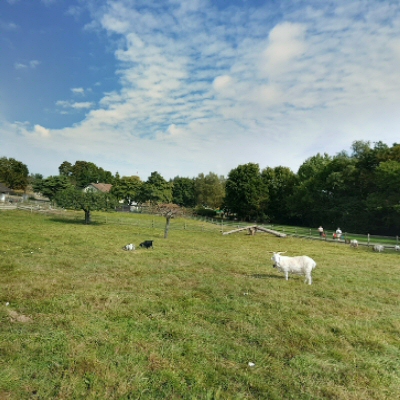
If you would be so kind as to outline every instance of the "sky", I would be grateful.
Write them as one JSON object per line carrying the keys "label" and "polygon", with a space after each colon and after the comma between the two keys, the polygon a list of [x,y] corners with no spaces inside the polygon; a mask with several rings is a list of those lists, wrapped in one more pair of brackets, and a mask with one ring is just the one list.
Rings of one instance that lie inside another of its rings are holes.
{"label": "sky", "polygon": [[400,138],[400,2],[396,0],[146,0],[0,0],[0,157],[13,158],[26,164],[31,174],[58,175],[62,162],[87,161],[120,176],[138,175],[144,181],[156,170],[167,180],[178,176],[191,178],[211,172],[227,177],[231,170],[242,164],[257,163],[261,168],[283,166],[291,168],[295,173],[306,159],[319,153],[333,155],[344,150],[350,153],[353,141],[383,142],[390,146]]}

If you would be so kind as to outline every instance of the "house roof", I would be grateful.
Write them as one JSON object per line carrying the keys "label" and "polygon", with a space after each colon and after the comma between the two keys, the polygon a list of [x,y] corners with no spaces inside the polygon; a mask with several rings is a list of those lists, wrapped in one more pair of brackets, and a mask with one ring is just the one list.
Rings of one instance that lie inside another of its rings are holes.
{"label": "house roof", "polygon": [[92,186],[96,189],[102,192],[106,193],[110,192],[111,188],[112,188],[112,184],[100,183],[92,183],[88,186]]}
{"label": "house roof", "polygon": [[9,193],[11,190],[6,186],[2,183],[0,183],[0,193]]}

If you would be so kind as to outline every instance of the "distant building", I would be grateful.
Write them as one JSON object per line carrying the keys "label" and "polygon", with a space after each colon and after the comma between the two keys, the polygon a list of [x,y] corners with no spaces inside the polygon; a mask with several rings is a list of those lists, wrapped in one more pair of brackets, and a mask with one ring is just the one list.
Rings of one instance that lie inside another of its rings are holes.
{"label": "distant building", "polygon": [[91,183],[82,190],[85,192],[91,191],[95,192],[98,192],[109,193],[112,187],[112,184],[100,183]]}
{"label": "distant building", "polygon": [[0,202],[5,202],[6,200],[7,194],[8,196],[11,190],[12,189],[10,189],[2,183],[0,183]]}

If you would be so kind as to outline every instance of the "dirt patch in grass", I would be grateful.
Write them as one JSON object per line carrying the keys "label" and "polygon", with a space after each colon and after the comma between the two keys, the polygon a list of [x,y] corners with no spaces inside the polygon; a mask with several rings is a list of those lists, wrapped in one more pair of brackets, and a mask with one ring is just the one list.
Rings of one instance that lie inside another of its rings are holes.
{"label": "dirt patch in grass", "polygon": [[13,310],[9,310],[9,315],[11,322],[29,323],[33,322],[32,318],[29,317],[19,313]]}

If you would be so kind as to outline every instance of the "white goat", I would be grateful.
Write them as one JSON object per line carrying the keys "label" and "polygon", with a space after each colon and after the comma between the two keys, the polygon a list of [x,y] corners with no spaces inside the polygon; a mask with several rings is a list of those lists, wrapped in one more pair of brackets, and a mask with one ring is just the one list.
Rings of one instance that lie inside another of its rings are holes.
{"label": "white goat", "polygon": [[358,246],[358,241],[354,239],[355,240],[351,240],[350,242],[350,246],[353,247],[357,248]]}
{"label": "white goat", "polygon": [[398,245],[397,245],[394,247],[395,251],[400,251],[400,246]]}
{"label": "white goat", "polygon": [[285,252],[273,252],[273,255],[271,259],[273,262],[273,267],[278,269],[278,271],[285,273],[285,279],[288,280],[289,273],[300,275],[305,275],[305,279],[304,283],[311,285],[312,281],[311,272],[316,266],[316,262],[308,256],[299,256],[293,257],[283,256],[280,254]]}
{"label": "white goat", "polygon": [[374,245],[373,250],[376,252],[383,252],[384,250],[384,246],[382,245]]}
{"label": "white goat", "polygon": [[133,244],[128,244],[122,248],[124,249],[122,250],[130,251],[135,250],[135,245]]}

